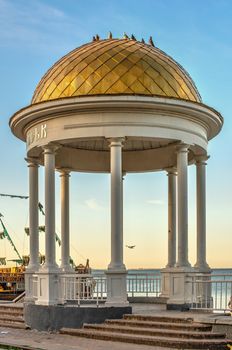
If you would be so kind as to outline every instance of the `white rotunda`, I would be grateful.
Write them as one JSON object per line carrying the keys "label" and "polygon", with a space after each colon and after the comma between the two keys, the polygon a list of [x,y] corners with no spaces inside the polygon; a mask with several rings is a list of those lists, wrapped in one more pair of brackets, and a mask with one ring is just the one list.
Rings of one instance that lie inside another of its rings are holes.
{"label": "white rotunda", "polygon": [[[221,115],[212,108],[202,103],[200,95],[193,81],[186,71],[176,61],[156,47],[131,39],[111,39],[95,40],[73,50],[53,65],[43,77],[37,86],[30,105],[16,112],[10,120],[10,126],[14,135],[27,143],[26,157],[29,169],[30,220],[30,263],[26,273],[26,300],[41,305],[56,305],[59,301],[57,291],[60,287],[58,278],[63,274],[73,274],[69,262],[69,181],[72,172],[98,172],[111,174],[111,260],[106,271],[107,281],[107,305],[127,305],[126,280],[127,271],[123,259],[123,211],[122,180],[123,174],[134,172],[162,171],[168,173],[168,229],[167,236],[168,262],[162,273],[162,295],[168,297],[168,308],[174,308],[188,304],[191,297],[190,285],[186,284],[186,276],[195,273],[210,273],[206,258],[206,181],[205,177],[208,142],[220,132],[223,122]],[[188,259],[188,167],[191,163],[196,165],[197,228],[197,253],[195,267],[191,266]],[[45,166],[45,266],[39,266],[38,209],[38,166]],[[61,173],[61,199],[62,257],[61,266],[57,266],[55,252],[55,170]],[[38,278],[36,300],[32,292],[34,275]]]}

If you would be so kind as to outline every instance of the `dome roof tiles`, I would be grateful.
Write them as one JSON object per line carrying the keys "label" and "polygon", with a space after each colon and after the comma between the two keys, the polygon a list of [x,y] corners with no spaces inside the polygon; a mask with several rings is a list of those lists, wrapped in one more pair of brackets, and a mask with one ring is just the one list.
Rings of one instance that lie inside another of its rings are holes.
{"label": "dome roof tiles", "polygon": [[45,101],[68,97],[92,95],[110,95],[125,94],[171,97],[201,102],[201,98],[193,81],[186,71],[175,61],[169,56],[157,48],[134,40],[122,39],[106,39],[92,42],[75,49],[62,58],[50,68],[41,80],[36,89],[32,100],[32,104]]}

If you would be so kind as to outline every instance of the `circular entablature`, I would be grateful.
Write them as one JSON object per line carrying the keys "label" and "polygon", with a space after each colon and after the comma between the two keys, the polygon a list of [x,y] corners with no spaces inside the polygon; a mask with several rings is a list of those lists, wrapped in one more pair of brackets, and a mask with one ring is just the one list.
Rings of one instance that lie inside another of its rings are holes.
{"label": "circular entablature", "polygon": [[32,105],[16,113],[11,120],[11,126],[14,133],[27,142],[27,157],[39,157],[39,162],[43,165],[43,147],[49,144],[57,145],[56,168],[65,167],[78,171],[108,172],[110,165],[109,138],[123,138],[123,171],[130,172],[155,171],[176,165],[176,145],[180,143],[190,144],[189,163],[193,162],[195,155],[207,153],[208,140],[213,137],[219,132],[222,125],[222,119],[219,113],[202,104],[178,99],[141,96],[108,96],[94,97],[85,97],[43,102],[39,104]]}

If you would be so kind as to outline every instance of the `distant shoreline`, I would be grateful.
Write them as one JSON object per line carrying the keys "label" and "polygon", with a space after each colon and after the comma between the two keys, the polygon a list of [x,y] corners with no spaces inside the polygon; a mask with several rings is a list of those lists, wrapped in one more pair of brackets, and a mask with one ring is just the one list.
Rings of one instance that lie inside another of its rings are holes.
{"label": "distant shoreline", "polygon": [[[132,272],[136,272],[140,273],[138,272],[154,271],[158,272],[159,270],[159,272],[164,268],[131,268],[133,269],[128,268],[127,271]],[[211,270],[214,271],[231,271],[232,274],[232,267],[230,268],[211,267]],[[103,272],[107,269],[96,269],[92,268],[92,271],[95,272]]]}

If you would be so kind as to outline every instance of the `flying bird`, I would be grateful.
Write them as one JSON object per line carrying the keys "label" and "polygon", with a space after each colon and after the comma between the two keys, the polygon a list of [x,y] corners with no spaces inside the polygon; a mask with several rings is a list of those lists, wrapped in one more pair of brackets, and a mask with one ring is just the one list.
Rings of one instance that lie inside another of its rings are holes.
{"label": "flying bird", "polygon": [[136,247],[136,245],[126,245],[127,248],[132,249]]}
{"label": "flying bird", "polygon": [[149,44],[154,47],[155,47],[152,37],[151,35],[149,39]]}

